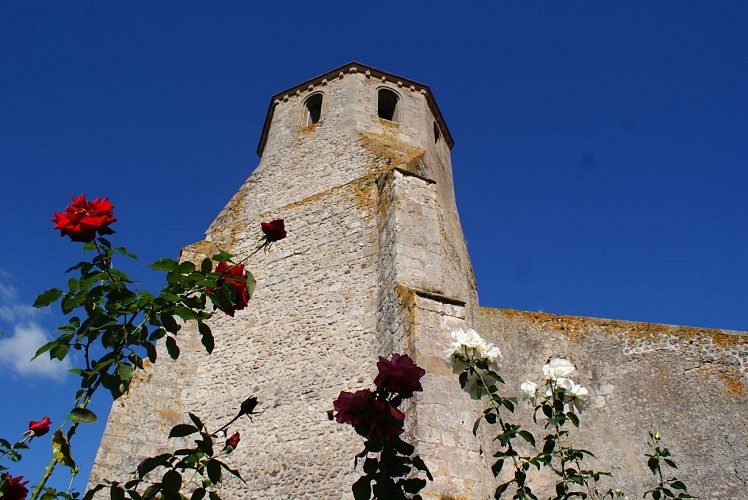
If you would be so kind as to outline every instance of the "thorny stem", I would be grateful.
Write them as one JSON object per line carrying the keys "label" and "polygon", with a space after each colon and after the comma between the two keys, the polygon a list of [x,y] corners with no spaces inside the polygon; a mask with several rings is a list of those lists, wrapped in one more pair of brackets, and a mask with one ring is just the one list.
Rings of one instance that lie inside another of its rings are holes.
{"label": "thorny stem", "polygon": [[[47,481],[52,474],[56,466],[59,462],[58,458],[53,457],[49,464],[45,469],[45,472],[37,485],[33,489],[30,500],[37,500],[42,490],[45,486]],[[92,392],[98,387],[98,382],[90,388],[86,397],[78,407],[82,408],[86,408],[91,399]],[[74,422],[71,426],[67,433],[66,439],[69,443],[73,435],[74,435],[79,424],[78,422]],[[73,478],[77,473],[72,471],[71,486]]]}
{"label": "thorny stem", "polygon": [[270,246],[271,244],[270,240],[266,240],[251,253],[243,259],[238,262],[238,264],[242,264],[262,249]]}
{"label": "thorny stem", "polygon": [[[486,394],[489,394],[489,399],[497,415],[502,432],[506,430],[504,421],[501,415],[501,406],[497,404],[491,396],[492,395],[484,378],[480,371],[471,366],[471,371],[478,375],[480,381]],[[512,458],[514,469],[518,471],[520,470],[517,456],[513,453]],[[514,452],[511,442],[507,443],[508,450]],[[467,347],[464,347],[466,355],[467,357]],[[474,361],[471,357],[470,359]]]}

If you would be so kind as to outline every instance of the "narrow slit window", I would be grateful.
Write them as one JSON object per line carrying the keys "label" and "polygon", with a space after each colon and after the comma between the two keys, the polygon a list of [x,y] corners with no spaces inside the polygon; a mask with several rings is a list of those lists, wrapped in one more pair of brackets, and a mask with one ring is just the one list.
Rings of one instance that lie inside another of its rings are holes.
{"label": "narrow slit window", "polygon": [[320,92],[312,95],[306,99],[304,103],[305,107],[305,113],[303,125],[305,127],[319,122],[321,117],[323,96]]}
{"label": "narrow slit window", "polygon": [[441,138],[441,133],[438,125],[434,120],[433,124],[434,138],[434,142],[437,143]]}
{"label": "narrow slit window", "polygon": [[380,118],[395,122],[399,122],[399,112],[398,108],[399,98],[397,94],[390,90],[382,88],[378,92],[378,116]]}

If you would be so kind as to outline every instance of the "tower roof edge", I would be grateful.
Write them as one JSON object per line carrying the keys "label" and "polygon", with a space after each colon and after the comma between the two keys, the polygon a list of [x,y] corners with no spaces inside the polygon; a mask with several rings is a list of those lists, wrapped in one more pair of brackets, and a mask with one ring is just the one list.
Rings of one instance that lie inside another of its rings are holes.
{"label": "tower roof edge", "polygon": [[315,86],[323,83],[323,81],[344,76],[348,74],[362,72],[368,76],[399,82],[403,85],[421,92],[425,95],[428,105],[438,124],[450,149],[454,146],[454,141],[429,86],[407,78],[354,61],[345,64],[279,92],[271,96],[256,154],[261,157],[265,146],[276,103],[279,100],[298,91],[308,89],[310,85]]}

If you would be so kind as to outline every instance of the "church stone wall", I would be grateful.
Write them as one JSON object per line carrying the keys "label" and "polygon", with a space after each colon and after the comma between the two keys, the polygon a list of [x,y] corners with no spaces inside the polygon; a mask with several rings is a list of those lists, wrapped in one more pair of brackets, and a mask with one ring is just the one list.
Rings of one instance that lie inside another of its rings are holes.
{"label": "church stone wall", "polygon": [[[259,399],[261,415],[235,422],[230,432],[239,431],[243,440],[230,459],[247,481],[230,480],[224,485],[223,498],[351,498],[350,487],[360,473],[353,468],[353,455],[362,449],[362,441],[351,428],[328,421],[327,413],[340,390],[352,391],[373,385],[377,356],[406,352],[428,371],[423,380],[424,391],[405,403],[407,434],[436,477],[423,496],[437,499],[490,498],[496,483],[490,472],[492,443],[487,430],[474,437],[470,431],[481,406],[466,395],[441,359],[452,328],[473,326],[502,348],[508,389],[514,395],[521,381],[535,376],[549,356],[570,357],[580,370],[579,381],[590,388],[595,402],[584,416],[578,442],[598,453],[602,469],[611,468],[624,488],[642,489],[644,434],[649,423],[658,427],[682,465],[684,480],[693,477],[694,492],[718,491],[722,498],[738,498],[746,488],[746,446],[745,337],[718,332],[643,327],[631,324],[480,308],[474,278],[455,204],[447,130],[427,87],[354,63],[275,96],[263,136],[260,163],[207,230],[204,240],[182,250],[182,259],[198,261],[222,248],[241,260],[258,248],[260,220],[284,218],[289,236],[247,262],[259,285],[247,308],[229,319],[218,312],[211,324],[217,343],[212,356],[205,355],[191,323],[180,334],[181,357],[173,362],[162,352],[156,365],[138,374],[128,395],[114,403],[89,484],[108,478],[122,481],[143,457],[175,448],[165,438],[172,425],[185,421],[190,410],[215,429],[233,417],[240,402],[252,394]],[[398,123],[377,117],[377,90],[384,86],[401,96]],[[317,91],[324,95],[320,122],[303,127],[304,100]],[[434,137],[435,122],[443,136]]]}
{"label": "church stone wall", "polygon": [[[745,382],[748,365],[748,336],[743,333],[704,329],[487,308],[480,308],[475,328],[499,347],[504,355],[501,372],[506,382],[505,394],[518,395],[521,381],[542,378],[541,368],[550,357],[569,358],[578,369],[571,377],[590,390],[592,404],[581,416],[580,430],[571,432],[574,445],[592,451],[599,459],[590,461],[591,468],[612,472],[614,479],[602,483],[610,487],[622,489],[633,499],[654,486],[644,455],[648,428],[658,430],[680,468],[673,473],[687,484],[690,493],[700,498],[738,499],[748,497],[748,389]],[[518,423],[531,424],[528,407],[522,404],[516,414]],[[549,477],[530,485],[550,495]],[[492,449],[487,433],[482,444],[486,450]]]}

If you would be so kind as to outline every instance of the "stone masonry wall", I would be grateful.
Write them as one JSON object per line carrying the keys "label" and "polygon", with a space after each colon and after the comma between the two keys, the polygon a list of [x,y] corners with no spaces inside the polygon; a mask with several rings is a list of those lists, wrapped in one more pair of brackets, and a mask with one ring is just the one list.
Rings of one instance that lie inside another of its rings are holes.
{"label": "stone masonry wall", "polygon": [[[748,357],[748,336],[734,332],[577,317],[487,308],[481,308],[475,328],[501,348],[504,356],[501,373],[506,381],[505,395],[518,395],[521,381],[542,378],[541,367],[551,356],[571,359],[578,371],[571,378],[589,389],[593,404],[581,416],[580,430],[571,433],[575,446],[591,450],[599,458],[591,462],[595,469],[611,471],[615,479],[603,482],[608,487],[622,488],[631,498],[640,498],[643,492],[654,486],[644,455],[648,428],[659,430],[680,468],[674,474],[688,485],[690,493],[700,498],[739,499],[748,497],[748,387],[745,382]],[[519,422],[530,425],[529,410],[521,404],[516,414]],[[531,485],[538,491],[549,494],[550,483],[547,477]],[[484,434],[483,449],[491,450],[490,435]]]}

